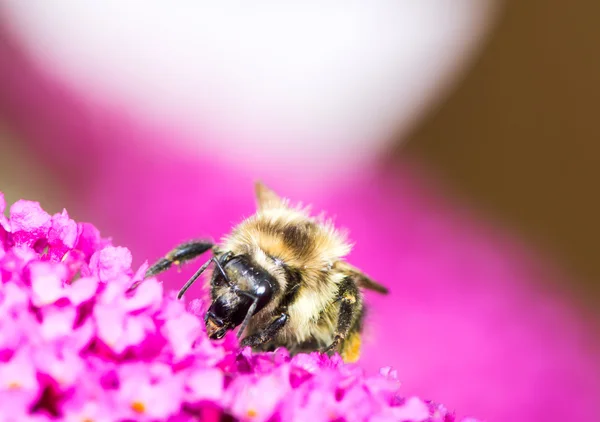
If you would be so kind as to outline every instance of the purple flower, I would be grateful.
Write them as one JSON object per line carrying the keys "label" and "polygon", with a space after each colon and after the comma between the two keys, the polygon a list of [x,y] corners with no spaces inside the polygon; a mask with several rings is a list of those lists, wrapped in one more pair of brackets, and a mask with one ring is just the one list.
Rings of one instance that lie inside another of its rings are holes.
{"label": "purple flower", "polygon": [[[317,352],[291,357],[286,349],[279,349],[270,353],[254,353],[248,348],[240,350],[234,332],[217,343],[208,339],[202,319],[207,303],[197,299],[185,306],[155,278],[143,279],[147,262],[136,271],[131,270],[132,256],[126,248],[112,246],[92,225],[73,222],[66,212],[50,216],[36,202],[20,201],[11,207],[10,218],[0,216],[0,420],[49,420],[59,418],[69,421],[159,420],[176,421],[233,419],[247,421],[429,421],[454,422],[454,415],[441,406],[414,397],[404,398],[400,395],[398,376],[391,368],[384,368],[375,376],[367,376],[358,365],[345,365],[339,356],[328,357]],[[0,212],[6,207],[0,193]]]}

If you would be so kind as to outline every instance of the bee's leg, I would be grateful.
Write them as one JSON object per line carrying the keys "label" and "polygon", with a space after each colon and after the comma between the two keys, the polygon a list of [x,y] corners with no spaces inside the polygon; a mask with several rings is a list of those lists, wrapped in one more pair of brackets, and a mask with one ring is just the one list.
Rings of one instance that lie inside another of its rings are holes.
{"label": "bee's leg", "polygon": [[273,320],[266,328],[256,333],[246,337],[240,342],[242,347],[248,346],[255,347],[265,343],[273,339],[278,332],[284,327],[288,320],[289,316],[287,313],[281,313],[278,317]]}
{"label": "bee's leg", "polygon": [[167,270],[174,264],[178,265],[183,262],[191,260],[211,249],[215,246],[214,243],[206,241],[201,240],[197,241],[191,241],[179,245],[172,250],[163,258],[159,260],[146,271],[145,278],[152,276]]}
{"label": "bee's leg", "polygon": [[344,342],[353,327],[360,316],[362,308],[362,304],[358,294],[358,289],[354,281],[350,278],[346,278],[340,286],[337,300],[341,302],[339,307],[338,320],[335,336],[333,342],[322,352],[328,352],[337,349],[340,344]]}

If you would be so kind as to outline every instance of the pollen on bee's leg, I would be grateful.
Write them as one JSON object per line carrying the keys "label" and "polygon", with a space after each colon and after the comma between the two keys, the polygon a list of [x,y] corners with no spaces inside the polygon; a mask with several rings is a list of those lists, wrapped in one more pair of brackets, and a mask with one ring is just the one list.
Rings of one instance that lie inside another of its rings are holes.
{"label": "pollen on bee's leg", "polygon": [[351,304],[355,303],[356,302],[356,298],[353,294],[347,293],[346,293],[343,298],[345,301]]}
{"label": "pollen on bee's leg", "polygon": [[358,361],[360,355],[361,339],[359,333],[353,333],[344,341],[343,348],[341,355],[342,359],[346,362],[351,363]]}
{"label": "pollen on bee's leg", "polygon": [[176,260],[172,262],[174,263],[173,264],[176,268],[178,273],[181,273],[181,267],[182,269],[181,262],[182,261]]}

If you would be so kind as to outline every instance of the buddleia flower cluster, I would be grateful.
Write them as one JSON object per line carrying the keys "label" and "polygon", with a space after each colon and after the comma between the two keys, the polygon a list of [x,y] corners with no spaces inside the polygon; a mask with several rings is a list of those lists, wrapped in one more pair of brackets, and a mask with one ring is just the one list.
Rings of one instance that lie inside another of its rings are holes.
{"label": "buddleia flower cluster", "polygon": [[51,216],[36,202],[22,200],[14,203],[6,218],[4,196],[0,194],[0,421],[7,421],[178,421],[429,421],[452,422],[457,419],[445,407],[416,397],[402,397],[396,372],[387,367],[374,376],[366,376],[359,366],[344,364],[338,355],[331,357],[318,353],[291,355],[283,348],[270,353],[254,353],[249,349],[240,349],[233,333],[217,343],[208,339],[201,319],[207,303],[197,299],[185,306],[155,278],[143,279],[147,264],[133,271],[131,252],[124,247],[114,246],[91,224],[74,222],[65,211]]}

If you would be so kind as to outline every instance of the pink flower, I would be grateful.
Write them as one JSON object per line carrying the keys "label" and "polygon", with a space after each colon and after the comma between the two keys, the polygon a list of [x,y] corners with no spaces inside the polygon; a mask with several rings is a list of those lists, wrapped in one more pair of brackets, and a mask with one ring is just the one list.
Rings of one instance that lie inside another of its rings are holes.
{"label": "pink flower", "polygon": [[32,289],[32,301],[35,306],[42,306],[54,303],[60,299],[66,296],[66,291],[62,288],[67,280],[67,269],[59,263],[53,262],[45,262],[39,261],[32,263],[29,267]]}
{"label": "pink flower", "polygon": [[67,251],[73,249],[79,236],[79,228],[74,220],[70,219],[65,209],[61,212],[63,213],[52,215],[51,226],[49,230],[47,239],[48,245],[48,259],[61,259]]}
{"label": "pink flower", "polygon": [[136,363],[122,365],[119,370],[119,390],[115,392],[116,400],[123,410],[123,414],[118,416],[126,419],[143,420],[163,420],[180,413],[183,396],[183,379],[175,376],[170,365],[157,363],[153,364]]}
{"label": "pink flower", "polygon": [[24,347],[14,353],[14,354],[8,361],[0,364],[0,409],[2,409],[2,417],[9,421],[12,417],[16,420],[29,414],[29,409],[38,399],[41,393],[41,389],[37,379],[36,369],[33,364],[29,349]]}
{"label": "pink flower", "polygon": [[65,421],[79,422],[87,420],[97,422],[105,422],[114,421],[117,410],[113,395],[113,390],[102,384],[102,373],[97,366],[88,364],[86,371],[79,379],[77,388],[73,389],[69,397],[62,406],[62,415]]}
{"label": "pink flower", "polygon": [[180,316],[167,320],[161,329],[164,336],[168,340],[176,360],[178,360],[190,354],[192,350],[194,342],[201,332],[201,322],[197,317],[187,313],[182,313]]}
{"label": "pink flower", "polygon": [[67,391],[71,388],[75,388],[80,378],[85,375],[85,362],[81,358],[78,351],[74,348],[65,347],[61,347],[54,345],[47,346],[38,348],[32,351],[32,358],[35,363],[36,369],[39,374],[43,374],[53,381],[55,388],[59,391]]}
{"label": "pink flower", "polygon": [[[132,256],[126,248],[111,246],[92,225],[73,222],[64,211],[51,217],[34,202],[20,201],[11,208],[11,219],[0,218],[0,405],[0,420],[31,420],[102,421],[149,420],[185,421],[198,420],[218,421],[223,418],[246,421],[308,420],[312,422],[336,420],[417,421],[454,421],[444,407],[415,398],[404,399],[399,394],[397,374],[388,367],[375,377],[367,377],[359,366],[344,364],[338,355],[330,358],[317,352],[291,357],[286,349],[279,349],[271,353],[254,353],[248,348],[241,350],[233,332],[217,343],[208,339],[202,319],[207,304],[200,300],[193,300],[187,308],[155,278],[143,279],[147,262],[134,272],[131,268]],[[1,195],[0,208],[5,206]]]}
{"label": "pink flower", "polygon": [[49,231],[52,225],[52,217],[41,208],[39,203],[30,201],[21,200],[14,203],[10,209],[10,231],[14,242],[18,244],[25,244],[33,248],[37,242],[45,242]]}
{"label": "pink flower", "polygon": [[120,247],[106,246],[93,254],[90,260],[90,269],[94,275],[104,282],[113,281],[118,279],[122,279],[124,275],[129,273],[132,261],[131,253],[126,248]]}
{"label": "pink flower", "polygon": [[154,330],[155,326],[151,318],[144,314],[138,315],[132,315],[118,305],[112,304],[97,305],[94,309],[94,317],[97,327],[97,336],[101,340],[110,348],[118,354],[122,353],[127,347],[141,344],[148,334]]}
{"label": "pink flower", "polygon": [[228,388],[225,403],[230,410],[232,415],[242,420],[267,421],[273,416],[279,405],[291,390],[288,379],[288,374],[289,368],[283,366],[268,374],[264,374],[260,376],[252,375],[246,375],[240,376],[234,380]]}

